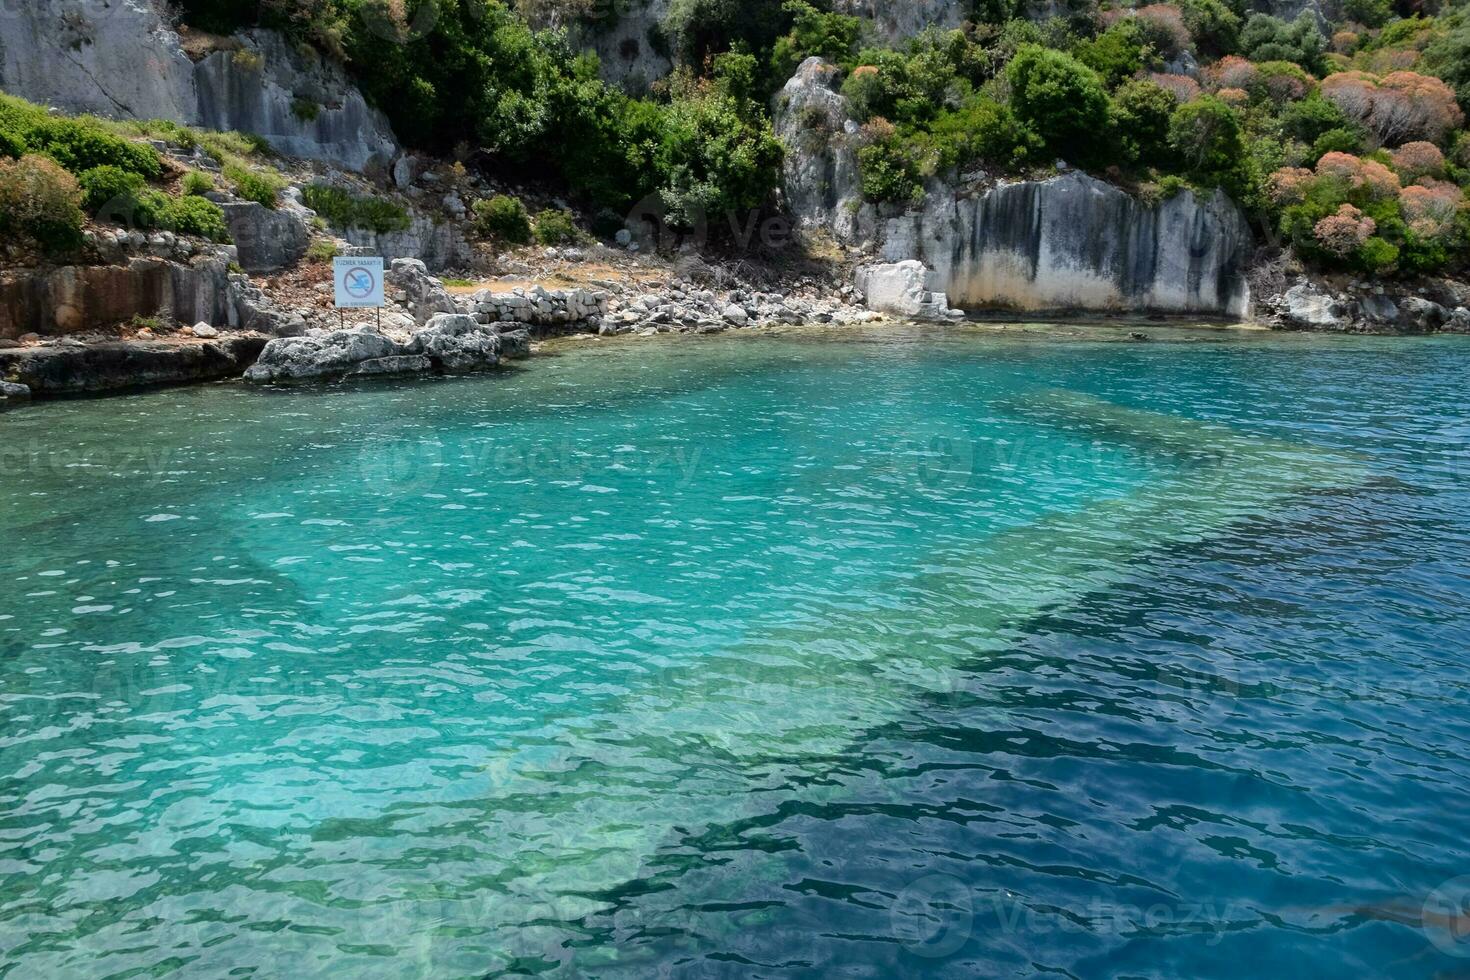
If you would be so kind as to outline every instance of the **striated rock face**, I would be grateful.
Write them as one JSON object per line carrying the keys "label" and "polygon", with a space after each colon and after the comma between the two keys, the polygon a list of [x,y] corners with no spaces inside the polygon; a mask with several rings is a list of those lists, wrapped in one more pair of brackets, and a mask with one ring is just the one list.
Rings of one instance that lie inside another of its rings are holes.
{"label": "striated rock face", "polygon": [[970,4],[964,0],[834,0],[833,9],[838,12],[862,17],[871,21],[873,30],[881,40],[891,44],[914,36],[931,26],[947,30],[958,28],[970,15]]}
{"label": "striated rock face", "polygon": [[[386,118],[370,106],[337,66],[326,63],[313,53],[296,50],[274,31],[256,30],[240,35],[246,53],[220,50],[198,62],[194,78],[197,95],[196,124],[209,128],[253,133],[265,137],[278,152],[293,156],[330,162],[359,171],[374,161],[386,167],[399,150]],[[297,109],[310,106],[305,116]]]}
{"label": "striated rock face", "polygon": [[[386,166],[399,150],[385,116],[370,107],[341,70],[309,52],[298,51],[273,31],[250,31],[238,38],[241,49],[215,51],[196,63],[189,61],[161,0],[26,0],[0,4],[0,89],[72,112],[90,112],[116,118],[156,118],[217,129],[257,133],[283,153],[360,170],[375,160]],[[315,106],[315,118],[305,118],[300,110]]]}
{"label": "striated rock face", "polygon": [[776,99],[776,127],[787,148],[782,187],[788,208],[802,229],[824,229],[844,244],[875,248],[888,264],[918,259],[932,271],[925,288],[961,308],[1033,311],[1132,311],[1243,317],[1248,313],[1250,292],[1245,273],[1254,238],[1240,210],[1220,191],[1204,199],[1186,191],[1158,204],[1147,204],[1104,182],[1076,172],[1043,181],[1021,181],[977,189],[932,180],[924,208],[907,212],[890,205],[882,212],[864,203],[848,102],[836,89],[837,69],[815,57],[805,62]]}
{"label": "striated rock face", "polygon": [[187,264],[151,257],[137,257],[121,265],[70,266],[44,270],[16,270],[0,275],[0,338],[13,338],[32,332],[47,335],[59,335],[114,325],[138,315],[161,315],[182,322],[231,323],[236,304],[226,254],[202,256]]}
{"label": "striated rock face", "polygon": [[14,350],[0,350],[0,377],[28,387],[36,397],[88,394],[154,385],[183,384],[239,376],[267,343],[265,337],[240,335],[231,338],[200,343],[153,342],[118,342],[88,345],[57,345]]}
{"label": "striated rock face", "polygon": [[788,208],[803,229],[827,231],[840,241],[850,242],[871,237],[875,221],[873,209],[863,206],[856,140],[856,123],[851,121],[849,101],[836,89],[841,76],[838,68],[816,57],[807,59],[777,96],[774,122],[776,134],[788,150],[783,165],[783,188]]}
{"label": "striated rock face", "polygon": [[883,234],[882,255],[891,261],[918,257],[934,270],[933,288],[947,293],[951,302],[960,307],[1031,310],[1141,311],[1245,317],[1250,304],[1245,269],[1252,247],[1252,234],[1240,211],[1221,191],[1204,200],[1187,191],[1153,206],[1101,181],[1076,172],[1047,180],[1002,184],[969,197],[933,193],[923,211],[890,219]]}
{"label": "striated rock face", "polygon": [[169,26],[154,0],[28,0],[0,4],[0,87],[8,93],[75,112],[92,112],[115,117],[158,118],[194,123],[197,113],[193,64],[184,53],[179,37]]}
{"label": "striated rock face", "polygon": [[607,81],[634,93],[644,93],[652,83],[667,76],[674,66],[666,49],[658,40],[671,0],[627,0],[627,2],[598,4],[589,19],[569,26],[568,39],[577,48],[594,51],[598,55],[601,75]]}

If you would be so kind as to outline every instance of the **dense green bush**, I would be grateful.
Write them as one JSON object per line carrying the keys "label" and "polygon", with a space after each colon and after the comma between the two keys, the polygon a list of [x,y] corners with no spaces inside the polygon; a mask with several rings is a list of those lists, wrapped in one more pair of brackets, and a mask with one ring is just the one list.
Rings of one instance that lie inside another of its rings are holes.
{"label": "dense green bush", "polygon": [[181,234],[193,235],[219,242],[228,242],[230,237],[222,210],[215,204],[201,196],[186,196],[170,199],[157,216],[160,226]]}
{"label": "dense green bush", "polygon": [[582,241],[584,236],[577,227],[571,212],[564,210],[549,210],[541,212],[535,219],[534,237],[539,244],[551,246],[570,245]]}
{"label": "dense green bush", "polygon": [[1278,18],[1258,13],[1251,16],[1242,30],[1239,41],[1240,53],[1254,62],[1285,61],[1294,63],[1314,73],[1322,71],[1326,43],[1312,14],[1305,10],[1296,20],[1288,23]]}
{"label": "dense green bush", "polygon": [[206,172],[190,170],[181,181],[181,190],[183,194],[188,195],[201,196],[215,190],[215,185],[213,179]]}
{"label": "dense green bush", "polygon": [[1250,193],[1251,175],[1245,164],[1248,158],[1239,117],[1231,107],[1217,98],[1207,96],[1181,106],[1172,115],[1169,130],[1169,147],[1182,172],[1200,185],[1221,187],[1239,198]]}
{"label": "dense green bush", "polygon": [[1142,80],[1132,80],[1121,86],[1114,95],[1113,116],[1121,154],[1130,163],[1154,166],[1166,164],[1168,157],[1168,143],[1171,120],[1179,104],[1173,95],[1153,82]]}
{"label": "dense green bush", "polygon": [[29,155],[16,159],[0,159],[0,237],[31,242],[49,253],[62,255],[80,247],[84,216],[81,209],[82,192],[74,177],[54,161],[38,155]]}
{"label": "dense green bush", "polygon": [[687,79],[680,84],[676,78],[676,97],[667,107],[664,138],[657,155],[662,177],[660,192],[669,222],[675,226],[694,227],[706,220],[758,209],[766,203],[775,189],[784,152],[756,105],[738,99],[719,86]]}
{"label": "dense green bush", "polygon": [[880,131],[872,134],[869,143],[860,149],[858,154],[861,173],[863,194],[869,201],[882,202],[917,203],[922,201],[922,178],[915,161],[896,129],[890,125]]}
{"label": "dense green bush", "polygon": [[409,229],[411,223],[407,210],[392,200],[376,196],[357,196],[340,188],[322,184],[313,184],[303,188],[303,202],[331,225],[341,228],[363,228],[379,234],[385,234]]}
{"label": "dense green bush", "polygon": [[1109,97],[1097,73],[1064,53],[1032,45],[1021,49],[1007,68],[1007,79],[1011,88],[1012,108],[1018,118],[1039,136],[1050,152],[1075,161],[1095,161],[1104,150],[1100,136],[1108,131]]}
{"label": "dense green bush", "polygon": [[481,235],[509,244],[528,244],[532,239],[532,228],[529,214],[524,205],[518,198],[506,195],[497,195],[488,199],[477,201],[472,205],[477,229]]}
{"label": "dense green bush", "polygon": [[[112,166],[150,180],[159,178],[163,171],[161,156],[152,147],[125,139],[112,133],[102,121],[89,117],[50,116],[42,107],[0,93],[0,132],[6,133],[5,142],[12,150],[18,145],[26,152],[46,155],[74,174],[102,166]],[[8,149],[7,155],[16,155]]]}
{"label": "dense green bush", "polygon": [[255,202],[272,209],[276,208],[278,194],[284,187],[284,181],[277,177],[249,169],[240,165],[227,165],[223,170],[223,175],[231,184],[236,195],[246,200]]}
{"label": "dense green bush", "polygon": [[791,77],[802,61],[809,57],[818,56],[840,65],[849,66],[856,52],[861,34],[861,20],[856,17],[822,11],[804,0],[788,0],[784,10],[794,18],[791,31],[776,41],[771,54],[771,78],[778,84]]}
{"label": "dense green bush", "polygon": [[1135,19],[1129,18],[1119,21],[1095,38],[1082,41],[1072,51],[1075,58],[1098,73],[1108,86],[1114,86],[1142,71],[1150,59],[1150,54]]}
{"label": "dense green bush", "polygon": [[90,212],[95,213],[115,201],[132,199],[144,187],[145,182],[141,176],[110,165],[105,165],[86,170],[79,175],[78,181],[84,193],[84,207]]}

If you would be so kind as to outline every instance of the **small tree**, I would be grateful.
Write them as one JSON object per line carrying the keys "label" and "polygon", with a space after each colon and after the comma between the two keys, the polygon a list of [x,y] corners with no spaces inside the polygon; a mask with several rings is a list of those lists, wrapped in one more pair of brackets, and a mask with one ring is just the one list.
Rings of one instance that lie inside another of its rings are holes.
{"label": "small tree", "polygon": [[1099,134],[1106,132],[1109,119],[1109,97],[1097,73],[1066,54],[1036,45],[1026,45],[1021,48],[1006,70],[1011,89],[1013,109],[1017,117],[1042,139],[1049,151],[1074,160],[1093,160],[1101,151]]}

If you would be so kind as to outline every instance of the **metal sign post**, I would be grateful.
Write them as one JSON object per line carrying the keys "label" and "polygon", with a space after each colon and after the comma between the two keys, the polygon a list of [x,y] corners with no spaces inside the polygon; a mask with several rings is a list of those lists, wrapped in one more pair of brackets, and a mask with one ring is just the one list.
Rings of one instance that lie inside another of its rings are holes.
{"label": "metal sign post", "polygon": [[377,327],[381,330],[381,308],[384,304],[383,257],[335,257],[333,263],[335,305],[339,310],[339,323],[345,327],[345,309],[374,308],[377,312]]}

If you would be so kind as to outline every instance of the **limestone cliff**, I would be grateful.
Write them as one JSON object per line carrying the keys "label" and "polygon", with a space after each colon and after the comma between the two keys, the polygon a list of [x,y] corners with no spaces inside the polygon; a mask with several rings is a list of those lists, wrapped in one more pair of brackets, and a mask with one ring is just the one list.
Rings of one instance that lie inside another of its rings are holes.
{"label": "limestone cliff", "polygon": [[1100,180],[1075,172],[1046,180],[1005,183],[973,193],[946,193],[947,188],[934,188],[924,209],[888,220],[881,249],[887,261],[918,258],[935,271],[931,287],[947,294],[951,303],[962,308],[1002,308],[1018,310],[1130,311],[1218,315],[1240,318],[1248,314],[1249,294],[1245,271],[1252,249],[1252,233],[1237,207],[1221,192],[1202,198],[1187,190],[1157,204],[1145,203]]}
{"label": "limestone cliff", "polygon": [[1203,198],[1187,190],[1159,203],[1146,203],[1105,182],[1074,171],[1049,179],[988,184],[954,177],[930,181],[922,208],[875,207],[862,201],[855,134],[846,99],[836,89],[838,71],[818,59],[808,59],[776,100],[777,130],[787,147],[783,190],[787,206],[803,229],[823,229],[840,242],[869,249],[890,264],[919,259],[932,271],[924,287],[962,309],[984,309],[1158,312],[1243,317],[1250,311],[1246,267],[1253,245],[1251,230],[1238,208],[1221,192]]}
{"label": "limestone cliff", "polygon": [[0,4],[0,90],[72,112],[89,112],[116,118],[155,118],[220,130],[236,129],[261,135],[282,153],[360,170],[373,161],[388,165],[398,149],[386,117],[368,105],[340,68],[290,45],[273,31],[250,31],[195,63],[187,55],[164,0],[30,0]]}

